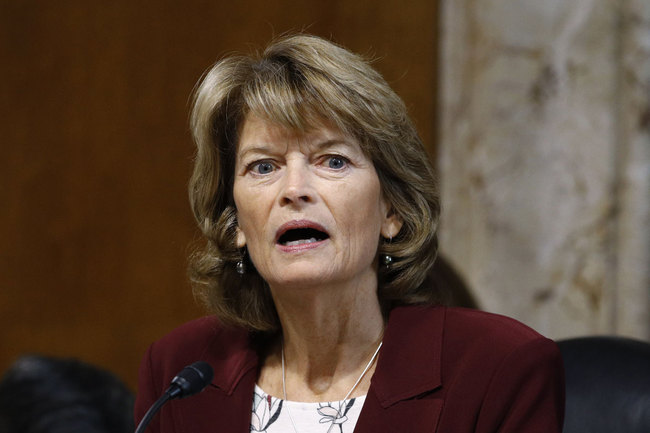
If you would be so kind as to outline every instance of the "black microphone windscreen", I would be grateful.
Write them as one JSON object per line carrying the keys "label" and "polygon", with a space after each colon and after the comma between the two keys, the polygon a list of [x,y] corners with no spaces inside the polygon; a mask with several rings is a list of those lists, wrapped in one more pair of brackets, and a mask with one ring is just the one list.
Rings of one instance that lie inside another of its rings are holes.
{"label": "black microphone windscreen", "polygon": [[[172,380],[170,390],[172,393],[172,398],[184,398],[195,394],[203,390],[213,380],[213,368],[207,363],[202,361],[198,361],[182,369]],[[171,388],[175,388],[173,392]]]}

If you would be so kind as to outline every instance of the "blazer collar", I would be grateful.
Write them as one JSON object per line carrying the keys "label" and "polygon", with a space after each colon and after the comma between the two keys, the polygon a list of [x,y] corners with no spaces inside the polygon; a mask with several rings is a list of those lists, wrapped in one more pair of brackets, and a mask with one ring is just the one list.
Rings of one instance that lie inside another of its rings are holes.
{"label": "blazer collar", "polygon": [[[383,345],[377,363],[377,367],[371,381],[371,387],[383,407],[388,407],[399,401],[413,397],[441,386],[441,364],[442,332],[445,315],[445,308],[404,306],[394,308],[390,313],[384,336]],[[258,366],[258,355],[251,345],[248,333],[240,329],[217,328],[217,333],[204,352],[204,359],[215,367],[212,385],[231,395],[244,375]]]}
{"label": "blazer collar", "polygon": [[248,332],[239,328],[216,328],[216,334],[210,343],[206,348],[203,356],[209,364],[213,365],[214,371],[212,386],[218,388],[227,394],[231,395],[244,375],[252,369],[257,367],[258,363],[258,354],[254,349],[250,341],[250,337]]}
{"label": "blazer collar", "polygon": [[396,307],[390,313],[376,370],[372,378],[371,387],[375,392],[382,407],[386,408],[401,400],[407,399],[435,389],[441,386],[441,366],[442,334],[445,315],[445,307]]}

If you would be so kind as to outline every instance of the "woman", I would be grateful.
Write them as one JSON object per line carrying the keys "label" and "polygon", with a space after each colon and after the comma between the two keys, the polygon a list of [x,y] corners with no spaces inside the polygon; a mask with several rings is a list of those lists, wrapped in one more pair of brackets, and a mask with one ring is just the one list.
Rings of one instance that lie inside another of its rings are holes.
{"label": "woman", "polygon": [[485,313],[436,306],[436,293],[421,282],[435,258],[439,207],[432,167],[403,104],[378,73],[356,55],[314,36],[300,35],[282,38],[269,46],[260,57],[230,57],[219,62],[205,75],[196,92],[191,122],[197,153],[189,191],[194,214],[208,242],[206,250],[193,258],[192,277],[197,292],[208,304],[215,315],[185,324],[150,347],[141,365],[136,414],[138,420],[182,367],[201,358],[211,364],[216,374],[211,386],[197,396],[168,404],[149,430],[163,432],[507,432],[552,432],[561,430],[563,406],[563,370],[556,344],[513,320]]}

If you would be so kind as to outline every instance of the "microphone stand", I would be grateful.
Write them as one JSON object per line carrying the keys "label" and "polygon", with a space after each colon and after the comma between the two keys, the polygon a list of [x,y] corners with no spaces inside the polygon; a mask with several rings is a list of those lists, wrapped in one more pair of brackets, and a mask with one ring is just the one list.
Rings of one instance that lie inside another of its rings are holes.
{"label": "microphone stand", "polygon": [[170,393],[166,392],[149,408],[149,409],[144,416],[135,431],[135,433],[143,433],[150,422],[163,405],[173,398]]}

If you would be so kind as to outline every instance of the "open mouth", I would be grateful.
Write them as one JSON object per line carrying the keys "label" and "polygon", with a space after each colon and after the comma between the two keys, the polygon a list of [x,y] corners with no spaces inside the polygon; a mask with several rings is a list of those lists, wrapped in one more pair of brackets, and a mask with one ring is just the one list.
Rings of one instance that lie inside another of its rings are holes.
{"label": "open mouth", "polygon": [[320,230],[313,228],[296,228],[294,229],[290,229],[284,232],[278,239],[278,243],[285,246],[293,246],[317,242],[329,238],[328,234]]}

